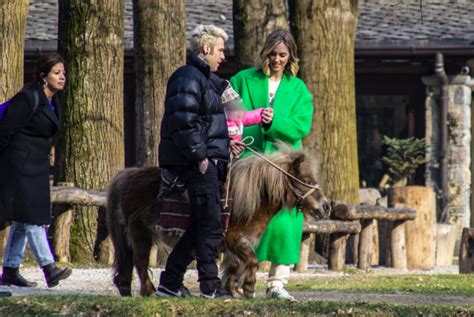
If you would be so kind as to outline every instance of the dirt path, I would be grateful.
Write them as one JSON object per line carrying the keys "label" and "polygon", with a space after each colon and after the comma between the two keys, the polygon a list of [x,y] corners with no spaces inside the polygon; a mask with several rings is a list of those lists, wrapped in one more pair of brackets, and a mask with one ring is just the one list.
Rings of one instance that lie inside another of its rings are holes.
{"label": "dirt path", "polygon": [[[8,291],[12,292],[14,296],[41,295],[102,295],[119,296],[111,280],[111,269],[74,269],[70,278],[54,288],[48,290],[42,277],[42,272],[36,268],[24,268],[20,271],[27,279],[38,282],[38,286],[34,288],[25,288],[0,286],[0,291]],[[402,304],[450,304],[454,305],[465,304],[474,305],[474,297],[470,297],[446,295],[428,295],[408,293],[386,294],[378,294],[350,293],[336,292],[306,291],[291,293],[299,300],[319,300],[375,303],[380,302]],[[303,279],[314,278],[318,276],[333,276],[342,275],[342,273],[333,272],[321,269],[322,270],[315,270],[311,273],[296,273],[292,274],[292,279]],[[196,270],[189,270],[185,277],[186,283],[190,288],[193,293],[198,293]],[[437,274],[441,273],[454,274],[458,272],[456,267],[440,268],[433,271],[408,272],[411,274]],[[370,274],[394,274],[409,273],[385,268],[383,269],[376,269]],[[161,269],[152,269],[151,272],[153,276],[152,280],[156,283]],[[138,294],[138,281],[134,278],[133,287],[134,294]],[[259,281],[264,281],[266,274],[258,272],[258,277]],[[257,297],[263,297],[264,293],[257,293]]]}

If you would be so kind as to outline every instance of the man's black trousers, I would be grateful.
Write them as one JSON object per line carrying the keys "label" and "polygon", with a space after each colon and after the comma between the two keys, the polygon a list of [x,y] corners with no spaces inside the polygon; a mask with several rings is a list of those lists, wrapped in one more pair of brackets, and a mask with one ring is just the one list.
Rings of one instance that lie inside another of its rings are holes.
{"label": "man's black trousers", "polygon": [[190,225],[178,242],[170,254],[167,261],[166,266],[160,277],[160,284],[173,291],[177,291],[182,284],[184,275],[189,264],[196,258],[201,293],[210,294],[220,289],[220,281],[218,277],[218,270],[216,261],[218,252],[223,239],[223,227],[221,221],[221,212],[219,188],[219,178],[217,169],[213,162],[209,161],[208,169],[205,174],[201,174],[196,166],[180,170],[172,170],[187,182],[188,193],[190,202],[191,212]]}

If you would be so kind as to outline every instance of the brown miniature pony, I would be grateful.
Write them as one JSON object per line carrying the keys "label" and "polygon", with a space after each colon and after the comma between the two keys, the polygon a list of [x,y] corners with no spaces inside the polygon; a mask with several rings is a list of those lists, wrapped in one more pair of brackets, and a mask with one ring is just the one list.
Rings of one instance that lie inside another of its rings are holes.
{"label": "brown miniature pony", "polygon": [[[315,175],[308,155],[301,151],[292,152],[287,148],[265,157],[283,171],[281,171],[260,157],[254,156],[236,161],[232,168],[231,186],[230,195],[233,202],[229,226],[225,235],[225,258],[221,268],[223,272],[222,284],[225,292],[232,294],[239,293],[247,297],[253,297],[258,263],[252,247],[258,242],[270,220],[283,206],[296,207],[305,214],[318,218],[328,218],[331,209],[328,201],[316,184]],[[130,296],[133,266],[136,268],[141,284],[140,295],[145,296],[154,294],[155,288],[148,275],[149,253],[154,242],[163,242],[171,246],[175,244],[179,237],[175,234],[157,230],[157,222],[156,200],[161,180],[161,172],[159,167],[147,167],[143,168],[130,168],[119,172],[111,182],[108,195],[107,218],[108,227],[115,250],[114,257],[114,274],[113,281],[122,296]]]}

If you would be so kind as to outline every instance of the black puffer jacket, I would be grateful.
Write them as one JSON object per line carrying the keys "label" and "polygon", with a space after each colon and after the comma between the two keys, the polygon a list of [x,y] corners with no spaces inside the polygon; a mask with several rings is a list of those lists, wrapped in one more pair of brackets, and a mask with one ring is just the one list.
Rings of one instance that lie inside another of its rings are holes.
{"label": "black puffer jacket", "polygon": [[229,160],[229,141],[224,110],[221,101],[220,97],[227,83],[211,72],[209,66],[194,54],[189,54],[186,65],[176,70],[169,79],[165,101],[165,111],[161,126],[161,140],[159,146],[159,164],[163,167],[170,167],[180,165],[192,166],[204,158]]}

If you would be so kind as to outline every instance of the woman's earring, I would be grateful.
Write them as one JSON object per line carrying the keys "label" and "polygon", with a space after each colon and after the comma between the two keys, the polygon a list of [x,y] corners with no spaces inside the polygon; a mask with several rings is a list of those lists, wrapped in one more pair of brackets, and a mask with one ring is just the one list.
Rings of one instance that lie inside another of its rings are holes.
{"label": "woman's earring", "polygon": [[46,80],[43,80],[43,82],[42,87],[45,88],[49,85],[48,84]]}

